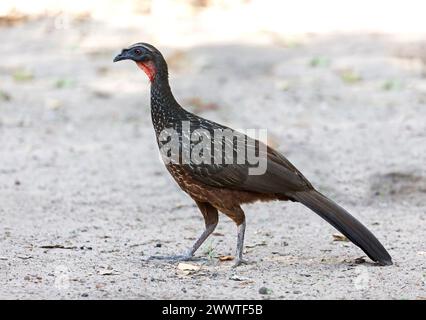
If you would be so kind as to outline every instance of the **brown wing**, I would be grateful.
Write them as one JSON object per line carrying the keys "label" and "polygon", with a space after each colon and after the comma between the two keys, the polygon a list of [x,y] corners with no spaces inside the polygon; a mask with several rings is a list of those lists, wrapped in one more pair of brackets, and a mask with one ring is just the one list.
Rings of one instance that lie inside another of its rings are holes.
{"label": "brown wing", "polygon": [[195,179],[210,186],[233,189],[263,193],[268,193],[285,194],[291,192],[313,189],[311,183],[282,155],[278,152],[256,140],[256,149],[259,153],[259,144],[265,147],[260,150],[266,150],[266,154],[260,154],[258,155],[266,157],[266,171],[260,175],[249,175],[249,168],[254,166],[249,164],[215,164],[185,165],[185,169]]}

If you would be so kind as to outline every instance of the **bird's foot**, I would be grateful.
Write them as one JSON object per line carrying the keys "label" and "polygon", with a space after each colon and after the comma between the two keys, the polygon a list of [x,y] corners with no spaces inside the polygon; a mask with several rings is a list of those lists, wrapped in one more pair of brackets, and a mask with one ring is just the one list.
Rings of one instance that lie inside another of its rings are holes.
{"label": "bird's foot", "polygon": [[237,258],[233,266],[232,267],[232,268],[236,268],[242,265],[246,265],[251,264],[251,262],[245,259],[241,258]]}
{"label": "bird's foot", "polygon": [[187,261],[192,260],[193,258],[193,256],[188,254],[182,254],[184,255],[180,255],[162,256],[151,256],[147,259],[150,260],[160,260],[172,262]]}

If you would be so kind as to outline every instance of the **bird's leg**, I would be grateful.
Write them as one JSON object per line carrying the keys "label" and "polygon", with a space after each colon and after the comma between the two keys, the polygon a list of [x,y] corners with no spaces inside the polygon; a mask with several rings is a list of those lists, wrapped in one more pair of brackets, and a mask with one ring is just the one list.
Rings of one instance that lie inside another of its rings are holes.
{"label": "bird's leg", "polygon": [[217,223],[214,224],[206,225],[206,229],[205,230],[196,241],[190,249],[186,255],[186,256],[191,257],[193,256],[198,249],[202,244],[215,229],[217,225]]}
{"label": "bird's leg", "polygon": [[187,261],[192,259],[194,254],[201,245],[215,229],[217,225],[217,223],[215,224],[206,225],[206,229],[204,231],[189,250],[185,253],[180,255],[162,256],[151,256],[150,259],[166,260],[173,261]]}
{"label": "bird's leg", "polygon": [[180,255],[164,256],[153,256],[149,259],[156,259],[174,261],[186,261],[191,260],[193,256],[197,250],[208,237],[215,229],[218,223],[218,214],[217,209],[212,206],[208,203],[205,203],[196,201],[199,208],[203,215],[205,222],[205,230],[195,242],[191,248],[184,254]]}
{"label": "bird's leg", "polygon": [[248,262],[247,261],[243,259],[244,239],[245,233],[246,223],[244,220],[242,223],[237,226],[237,240],[236,257],[236,261],[233,267],[237,267],[242,264],[246,264]]}
{"label": "bird's leg", "polygon": [[235,260],[234,268],[242,264],[246,264],[248,262],[243,259],[244,240],[246,224],[244,211],[239,207],[225,208],[220,210],[235,222],[237,226],[237,244]]}

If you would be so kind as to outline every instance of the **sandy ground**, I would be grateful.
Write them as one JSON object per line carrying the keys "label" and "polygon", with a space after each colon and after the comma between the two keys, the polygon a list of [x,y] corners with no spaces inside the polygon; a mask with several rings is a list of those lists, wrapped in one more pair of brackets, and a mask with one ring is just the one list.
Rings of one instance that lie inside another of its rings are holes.
{"label": "sandy ground", "polygon": [[180,253],[188,247],[203,229],[203,221],[192,200],[180,191],[159,161],[149,112],[149,85],[145,76],[131,63],[112,64],[112,57],[124,46],[143,39],[138,30],[112,30],[81,20],[65,33],[52,27],[52,19],[42,19],[0,29],[0,216],[0,298],[11,299],[113,299],[117,298],[156,299],[240,298],[245,299],[418,299],[426,297],[426,173],[426,85],[421,46],[401,43],[389,36],[363,35],[307,36],[300,41],[288,42],[273,37],[260,45],[240,43],[194,47],[183,49],[161,46],[170,63],[172,88],[179,101],[202,116],[238,128],[267,128],[273,145],[282,152],[322,191],[341,204],[367,225],[387,247],[395,262],[392,267],[377,267],[367,262],[358,264],[354,261],[364,253],[351,243],[333,240],[334,229],[310,211],[299,204],[274,202],[244,206],[247,218],[246,258],[253,263],[233,270],[231,261],[220,262],[218,256],[234,254],[236,226],[223,215],[216,232],[196,254],[203,259],[189,263],[202,267],[191,272],[179,271],[177,264],[146,260],[149,255]]}

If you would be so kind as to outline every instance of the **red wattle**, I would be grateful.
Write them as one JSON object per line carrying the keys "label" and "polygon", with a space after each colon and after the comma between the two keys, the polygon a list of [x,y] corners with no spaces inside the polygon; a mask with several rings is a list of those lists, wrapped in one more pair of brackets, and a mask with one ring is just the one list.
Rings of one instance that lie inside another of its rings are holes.
{"label": "red wattle", "polygon": [[151,82],[152,82],[153,79],[156,73],[156,69],[154,64],[152,61],[148,61],[146,62],[136,62],[136,63],[138,66],[140,68],[145,72]]}

